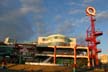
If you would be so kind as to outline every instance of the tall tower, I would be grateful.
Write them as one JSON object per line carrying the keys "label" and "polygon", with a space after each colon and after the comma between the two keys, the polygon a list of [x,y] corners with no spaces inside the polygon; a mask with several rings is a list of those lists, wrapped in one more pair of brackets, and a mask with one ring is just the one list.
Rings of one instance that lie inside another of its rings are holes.
{"label": "tall tower", "polygon": [[94,7],[89,6],[89,7],[86,8],[86,12],[87,16],[91,17],[90,18],[90,22],[91,22],[90,26],[87,30],[86,36],[86,40],[88,43],[88,47],[90,51],[89,56],[91,60],[92,58],[92,62],[89,66],[91,66],[92,63],[92,67],[93,66],[95,66],[99,64],[98,61],[98,53],[102,51],[98,49],[97,46],[97,45],[101,43],[99,42],[101,41],[97,40],[97,37],[103,34],[102,32],[95,30],[95,24],[96,18],[95,20],[96,11]]}

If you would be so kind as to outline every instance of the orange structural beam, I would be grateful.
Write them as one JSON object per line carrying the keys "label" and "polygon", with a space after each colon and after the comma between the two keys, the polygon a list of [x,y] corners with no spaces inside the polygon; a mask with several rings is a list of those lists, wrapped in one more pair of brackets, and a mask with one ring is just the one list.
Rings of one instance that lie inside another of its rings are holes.
{"label": "orange structural beam", "polygon": [[77,44],[74,48],[74,67],[76,67],[76,52]]}
{"label": "orange structural beam", "polygon": [[56,64],[56,46],[54,46],[54,64]]}
{"label": "orange structural beam", "polygon": [[88,47],[87,51],[88,55],[88,67],[91,67],[90,60],[90,49]]}

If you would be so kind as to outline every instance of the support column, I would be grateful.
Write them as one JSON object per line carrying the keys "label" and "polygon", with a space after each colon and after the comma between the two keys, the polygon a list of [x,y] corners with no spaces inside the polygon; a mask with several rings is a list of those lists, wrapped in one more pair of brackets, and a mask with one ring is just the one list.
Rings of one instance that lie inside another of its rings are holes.
{"label": "support column", "polygon": [[74,48],[74,63],[73,72],[76,72],[76,52],[77,44]]}
{"label": "support column", "polygon": [[56,64],[56,46],[54,46],[54,64]]}
{"label": "support column", "polygon": [[74,64],[76,67],[76,52],[77,44],[74,48]]}
{"label": "support column", "polygon": [[87,51],[88,57],[88,67],[90,68],[91,67],[90,60],[90,51],[88,47]]}

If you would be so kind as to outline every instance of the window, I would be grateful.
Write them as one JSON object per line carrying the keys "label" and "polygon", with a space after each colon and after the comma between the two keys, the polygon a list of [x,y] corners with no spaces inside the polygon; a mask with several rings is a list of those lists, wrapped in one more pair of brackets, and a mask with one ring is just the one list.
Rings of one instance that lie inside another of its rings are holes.
{"label": "window", "polygon": [[53,38],[57,39],[59,37],[56,36]]}
{"label": "window", "polygon": [[41,40],[46,41],[46,39],[44,38]]}

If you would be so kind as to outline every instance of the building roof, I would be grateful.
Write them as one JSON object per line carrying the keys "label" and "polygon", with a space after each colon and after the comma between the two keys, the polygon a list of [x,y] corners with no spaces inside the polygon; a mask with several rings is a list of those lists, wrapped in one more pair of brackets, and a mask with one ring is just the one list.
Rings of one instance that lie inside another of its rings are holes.
{"label": "building roof", "polygon": [[60,36],[58,37],[67,37],[61,34],[54,34],[49,36],[48,37]]}

